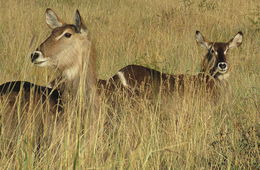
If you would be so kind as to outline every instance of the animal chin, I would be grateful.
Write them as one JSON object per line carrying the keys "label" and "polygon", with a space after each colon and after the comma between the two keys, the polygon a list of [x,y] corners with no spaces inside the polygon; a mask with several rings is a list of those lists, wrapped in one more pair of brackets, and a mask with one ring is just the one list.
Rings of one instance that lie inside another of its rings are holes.
{"label": "animal chin", "polygon": [[227,69],[223,69],[223,70],[218,69],[218,72],[222,74],[225,74],[227,71]]}
{"label": "animal chin", "polygon": [[47,65],[47,60],[43,60],[45,61],[35,61],[32,63],[38,66],[42,67]]}

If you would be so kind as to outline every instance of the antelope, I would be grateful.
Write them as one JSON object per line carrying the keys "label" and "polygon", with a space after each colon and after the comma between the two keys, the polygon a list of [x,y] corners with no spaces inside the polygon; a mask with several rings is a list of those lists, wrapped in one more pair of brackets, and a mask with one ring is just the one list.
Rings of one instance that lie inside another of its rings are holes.
{"label": "antelope", "polygon": [[203,35],[198,31],[196,31],[195,38],[198,44],[202,47],[207,50],[207,52],[203,59],[200,72],[195,75],[188,75],[182,74],[176,75],[172,74],[168,74],[155,70],[141,66],[137,65],[129,65],[119,70],[118,73],[111,78],[107,81],[99,80],[99,85],[102,84],[108,90],[112,91],[116,87],[122,86],[136,93],[140,93],[140,87],[146,91],[152,88],[156,88],[156,91],[160,90],[159,88],[165,92],[172,92],[177,90],[181,93],[185,92],[183,88],[191,85],[196,88],[201,86],[205,86],[206,90],[214,93],[218,93],[217,88],[224,85],[226,81],[229,76],[229,69],[230,67],[227,58],[227,54],[230,49],[240,46],[242,42],[243,34],[242,32],[238,32],[232,39],[227,42],[212,42],[205,39]]}
{"label": "antelope", "polygon": [[[59,70],[61,73],[59,77],[51,82],[50,85],[54,87],[55,84],[59,84],[58,88],[66,92],[72,92],[69,94],[76,94],[80,81],[83,80],[85,85],[85,90],[88,94],[95,90],[96,80],[97,82],[95,64],[96,60],[95,49],[93,43],[90,38],[90,34],[87,28],[84,24],[80,15],[79,11],[77,9],[75,16],[75,24],[67,24],[60,20],[54,11],[48,8],[46,11],[46,22],[48,26],[52,29],[52,33],[31,55],[31,62],[36,65],[42,67],[51,66]],[[67,83],[60,83],[65,81]]]}
{"label": "antelope", "polygon": [[44,41],[40,45],[31,55],[31,62],[37,66],[42,67],[52,67],[58,70],[60,74],[57,78],[50,83],[50,86],[63,92],[63,94],[69,93],[73,96],[77,91],[79,87],[79,82],[83,79],[85,86],[85,94],[90,93],[104,87],[107,92],[112,92],[119,87],[123,89],[130,90],[135,88],[135,86],[139,86],[148,79],[155,78],[160,76],[160,72],[142,66],[134,65],[129,65],[119,70],[117,74],[106,80],[97,79],[96,72],[96,56],[95,47],[88,30],[78,10],[76,11],[75,18],[75,24],[68,24],[62,21],[52,9],[48,8],[45,13],[47,25],[52,31],[49,37]]}
{"label": "antelope", "polygon": [[[35,138],[37,153],[40,153],[40,147],[44,138],[43,131],[47,128],[49,133],[52,126],[48,123],[61,119],[61,113],[63,113],[63,105],[61,100],[61,93],[59,90],[50,88],[45,86],[41,86],[30,82],[22,81],[13,81],[11,82],[7,82],[1,85],[0,86],[0,102],[2,106],[1,109],[0,120],[1,118],[1,146],[1,151],[4,151],[6,146],[8,146],[6,154],[11,154],[14,149],[15,144],[17,139],[20,135],[24,133],[24,130],[28,128],[32,122],[36,122],[33,124],[35,127],[33,133],[37,137]],[[0,157],[5,153],[1,152]]]}
{"label": "antelope", "polygon": [[46,23],[52,30],[51,35],[31,54],[31,60],[35,65],[43,67],[51,66],[58,69],[60,72],[60,76],[50,84],[53,88],[57,84],[61,84],[63,85],[57,88],[64,89],[69,89],[67,91],[77,91],[79,85],[80,79],[84,79],[86,92],[94,91],[98,88],[104,88],[109,94],[118,88],[128,90],[136,94],[142,93],[142,89],[161,88],[170,92],[176,89],[183,90],[186,81],[192,81],[196,85],[203,83],[209,88],[214,88],[218,82],[221,82],[228,77],[229,66],[227,62],[226,56],[229,49],[240,46],[242,42],[242,32],[238,32],[231,40],[225,43],[223,42],[211,42],[205,39],[199,31],[196,31],[195,37],[198,44],[207,49],[207,53],[204,57],[201,72],[196,75],[183,75],[185,74],[176,75],[168,74],[138,65],[129,65],[121,69],[113,76],[107,80],[97,79],[95,66],[96,58],[94,45],[90,38],[90,34],[82,19],[78,10],[76,11],[75,20],[75,24],[67,24],[62,21],[52,9],[46,9]]}

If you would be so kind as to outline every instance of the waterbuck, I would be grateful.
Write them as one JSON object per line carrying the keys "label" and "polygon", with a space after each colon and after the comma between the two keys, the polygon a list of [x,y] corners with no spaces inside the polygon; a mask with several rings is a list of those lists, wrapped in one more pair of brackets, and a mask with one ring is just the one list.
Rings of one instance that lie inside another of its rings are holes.
{"label": "waterbuck", "polygon": [[224,86],[227,79],[229,75],[229,64],[227,58],[227,54],[230,49],[237,47],[241,45],[243,36],[242,32],[238,32],[232,39],[227,42],[213,42],[206,40],[200,32],[196,31],[195,37],[198,44],[207,50],[207,52],[203,59],[200,72],[195,75],[188,75],[182,74],[176,75],[170,74],[166,74],[152,69],[137,65],[130,65],[125,67],[118,71],[118,73],[107,81],[99,80],[99,84],[103,84],[104,88],[111,91],[116,87],[122,86],[127,89],[129,89],[133,92],[139,94],[142,90],[147,92],[151,92],[151,89],[157,89],[154,91],[162,90],[162,92],[171,92],[176,91],[183,93],[186,88],[184,87],[189,87],[197,89],[203,87],[209,92],[216,93],[212,95],[216,95],[218,92],[218,87]]}
{"label": "waterbuck", "polygon": [[101,80],[96,78],[96,58],[95,47],[91,39],[89,31],[83,21],[78,10],[76,11],[75,18],[75,24],[68,24],[62,21],[53,10],[48,8],[45,13],[47,26],[52,29],[50,36],[44,41],[40,45],[31,55],[31,62],[40,67],[53,67],[59,71],[60,75],[50,83],[50,87],[57,88],[65,94],[75,95],[78,91],[80,82],[83,82],[86,96],[87,96],[98,88],[98,89],[105,88],[106,92],[110,93],[118,89],[124,89],[128,91],[135,91],[135,86],[140,86],[145,81],[149,79],[159,77],[161,73],[151,69],[136,65],[132,65],[126,66],[108,80]]}
{"label": "waterbuck", "polygon": [[0,119],[1,142],[0,146],[1,152],[0,157],[5,154],[9,155],[15,151],[15,145],[17,142],[18,138],[22,136],[26,133],[30,133],[36,138],[32,138],[35,145],[37,151],[39,151],[43,141],[46,136],[50,136],[51,130],[55,122],[60,119],[63,112],[63,107],[61,99],[61,92],[58,90],[28,82],[24,81],[12,81],[0,85],[0,104],[1,102]]}

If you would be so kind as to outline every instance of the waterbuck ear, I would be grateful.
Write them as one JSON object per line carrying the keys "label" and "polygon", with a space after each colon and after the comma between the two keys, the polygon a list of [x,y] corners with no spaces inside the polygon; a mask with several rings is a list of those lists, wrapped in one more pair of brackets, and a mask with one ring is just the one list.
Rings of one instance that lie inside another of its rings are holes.
{"label": "waterbuck ear", "polygon": [[199,31],[196,31],[195,38],[198,44],[202,46],[204,48],[209,49],[211,46],[211,42],[207,41]]}
{"label": "waterbuck ear", "polygon": [[85,25],[80,14],[79,10],[76,10],[75,17],[75,24],[78,32],[85,31],[87,31],[87,27]]}
{"label": "waterbuck ear", "polygon": [[228,42],[228,46],[229,48],[238,47],[242,44],[243,37],[243,33],[241,31],[237,33],[234,37],[235,38],[233,38]]}
{"label": "waterbuck ear", "polygon": [[46,22],[48,26],[52,29],[56,29],[55,28],[63,26],[64,24],[52,9],[48,8],[47,8],[45,13],[46,17]]}

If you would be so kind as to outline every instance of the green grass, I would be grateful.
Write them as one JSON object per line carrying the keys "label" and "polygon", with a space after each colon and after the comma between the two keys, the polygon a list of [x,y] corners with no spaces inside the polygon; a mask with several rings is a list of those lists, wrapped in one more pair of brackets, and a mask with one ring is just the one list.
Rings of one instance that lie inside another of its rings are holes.
{"label": "green grass", "polygon": [[[121,68],[129,64],[139,64],[174,74],[183,73],[193,74],[198,72],[205,51],[195,43],[195,31],[199,30],[211,41],[227,41],[239,31],[244,33],[243,44],[237,49],[229,50],[229,61],[232,68],[229,83],[231,88],[229,97],[215,105],[206,102],[204,96],[186,96],[182,99],[174,96],[154,102],[140,99],[133,101],[118,94],[119,103],[114,106],[106,102],[106,98],[102,94],[101,111],[94,114],[89,111],[84,103],[67,103],[64,121],[58,124],[47,122],[42,135],[49,142],[43,142],[42,146],[43,150],[40,159],[36,159],[36,151],[37,115],[44,116],[49,114],[43,109],[34,110],[25,121],[23,129],[20,125],[15,126],[14,147],[10,150],[6,144],[5,132],[1,125],[1,133],[0,140],[1,144],[0,163],[0,169],[153,169],[259,169],[260,156],[259,151],[260,122],[259,117],[260,64],[259,53],[260,49],[259,6],[256,0],[228,0],[224,1],[200,0],[196,1],[188,0],[155,0],[151,1],[139,0],[113,0],[109,1],[101,0],[75,1],[69,0],[37,1],[21,0],[0,1],[0,69],[1,73],[0,83],[12,80],[25,80],[45,85],[55,76],[54,70],[36,67],[30,63],[30,53],[46,38],[50,31],[46,25],[44,13],[46,8],[51,7],[64,21],[73,22],[75,10],[79,9],[96,43],[98,54],[98,70],[99,78],[107,79]],[[5,104],[0,102],[0,114],[4,114]],[[84,121],[84,132],[79,124]],[[29,42],[35,37],[32,46]],[[51,139],[47,137],[53,135]]]}

